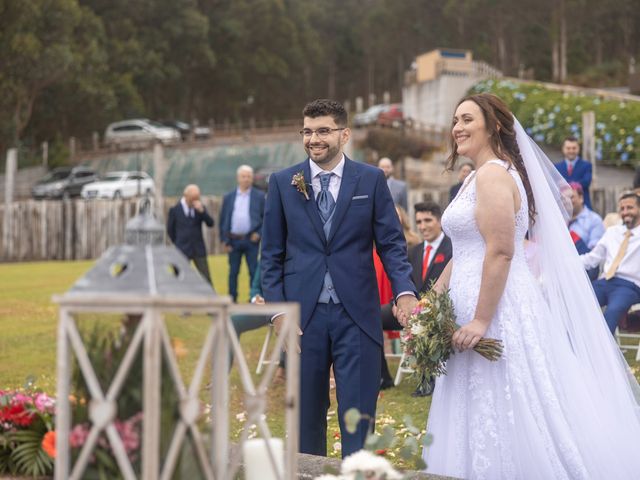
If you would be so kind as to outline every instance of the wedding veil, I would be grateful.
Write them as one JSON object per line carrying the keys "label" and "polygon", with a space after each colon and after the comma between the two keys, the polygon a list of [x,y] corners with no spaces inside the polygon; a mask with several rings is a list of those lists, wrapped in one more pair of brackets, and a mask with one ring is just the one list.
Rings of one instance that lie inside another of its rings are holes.
{"label": "wedding veil", "polygon": [[[597,398],[583,400],[596,402],[591,406],[611,412],[603,412],[607,421],[628,423],[635,426],[630,431],[640,432],[640,388],[637,382],[607,327],[588,277],[568,232],[567,221],[570,217],[567,207],[567,196],[563,194],[570,188],[544,153],[526,133],[518,121],[514,117],[517,142],[533,192],[537,215],[529,231],[529,238],[535,252],[530,260],[532,271],[536,272],[543,294],[548,304],[556,334],[551,344],[568,340],[577,362],[566,362],[579,365],[578,375],[572,370],[571,376],[581,376],[577,379],[561,378],[567,382],[579,381],[590,384],[590,396],[600,397],[606,408]],[[557,345],[549,345],[549,349],[567,356],[566,349],[556,349]],[[635,444],[640,437],[627,439]],[[553,361],[562,362],[566,359],[555,357]],[[558,370],[562,371],[563,366],[558,364]]]}

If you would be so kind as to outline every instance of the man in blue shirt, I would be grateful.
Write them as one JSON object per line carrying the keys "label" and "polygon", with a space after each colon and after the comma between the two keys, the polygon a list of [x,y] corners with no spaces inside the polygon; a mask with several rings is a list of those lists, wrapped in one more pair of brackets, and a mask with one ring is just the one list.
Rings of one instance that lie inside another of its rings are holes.
{"label": "man in blue shirt", "polygon": [[589,251],[594,247],[603,235],[605,230],[603,220],[600,216],[585,205],[584,192],[582,186],[576,182],[571,182],[570,185],[572,189],[571,193],[571,197],[573,208],[573,216],[569,223],[569,229],[583,241]]}
{"label": "man in blue shirt", "polygon": [[252,187],[253,181],[253,168],[247,165],[241,165],[237,171],[237,188],[224,196],[220,217],[220,238],[225,250],[229,257],[229,293],[236,303],[238,294],[237,281],[243,255],[245,257],[249,271],[250,282],[255,274],[263,221],[265,198],[264,192]]}

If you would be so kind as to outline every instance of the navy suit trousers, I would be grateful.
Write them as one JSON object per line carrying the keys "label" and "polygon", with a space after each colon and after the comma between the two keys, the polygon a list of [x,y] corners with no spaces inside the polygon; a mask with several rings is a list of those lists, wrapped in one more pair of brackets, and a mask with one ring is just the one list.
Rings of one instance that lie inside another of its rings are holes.
{"label": "navy suit trousers", "polygon": [[354,434],[348,433],[345,427],[344,415],[347,410],[354,407],[374,419],[380,383],[380,351],[381,347],[357,326],[341,305],[331,301],[327,304],[317,304],[310,321],[301,338],[301,351],[300,452],[305,453],[326,456],[327,452],[326,437],[327,423],[326,416],[330,405],[329,394],[330,366],[334,365],[338,414],[341,436],[343,457],[360,450],[364,444],[369,426],[373,429],[373,420],[363,420]]}
{"label": "navy suit trousers", "polygon": [[604,316],[611,333],[613,334],[619,322],[628,311],[631,306],[640,302],[640,288],[632,282],[620,278],[614,277],[609,280],[602,278],[597,280],[592,284],[600,306],[606,306]]}

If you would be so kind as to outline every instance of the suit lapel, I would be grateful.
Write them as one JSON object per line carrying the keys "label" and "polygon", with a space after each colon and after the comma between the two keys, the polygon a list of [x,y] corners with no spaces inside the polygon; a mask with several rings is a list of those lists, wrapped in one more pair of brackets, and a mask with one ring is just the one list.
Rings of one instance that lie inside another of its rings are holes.
{"label": "suit lapel", "polygon": [[305,199],[304,195],[296,190],[297,195],[299,195],[304,203],[304,206],[314,228],[324,244],[327,242],[322,223],[317,206],[313,189],[311,185],[310,160],[307,160],[303,165],[304,180],[307,185],[307,192],[309,196],[309,200]]}
{"label": "suit lapel", "polygon": [[359,179],[356,171],[355,164],[345,156],[345,163],[339,192],[333,216],[331,228],[328,240],[328,243],[330,243],[347,210],[350,205],[352,197]]}
{"label": "suit lapel", "polygon": [[430,276],[434,269],[436,264],[436,259],[439,254],[443,254],[446,259],[446,248],[447,250],[446,243],[446,236],[441,242],[433,257],[433,259],[430,263],[427,270],[423,284],[424,289],[429,283],[431,281]]}

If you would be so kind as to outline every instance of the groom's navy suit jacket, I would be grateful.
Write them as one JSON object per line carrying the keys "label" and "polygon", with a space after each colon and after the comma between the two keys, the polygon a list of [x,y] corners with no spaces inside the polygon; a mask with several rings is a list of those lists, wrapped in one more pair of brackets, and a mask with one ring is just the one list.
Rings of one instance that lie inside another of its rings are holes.
{"label": "groom's navy suit jacket", "polygon": [[[346,312],[368,336],[382,345],[379,298],[372,254],[374,242],[390,279],[395,295],[405,291],[416,292],[411,277],[411,267],[407,260],[406,243],[383,172],[376,167],[354,162],[345,157],[343,176],[333,216],[330,234],[326,239],[311,183],[309,160],[271,175],[266,203],[261,260],[264,297],[267,302],[295,301],[301,304],[301,328],[304,332],[316,306],[323,284],[325,273],[328,268],[338,296]],[[303,172],[309,200],[292,184],[292,177],[299,172]]]}

